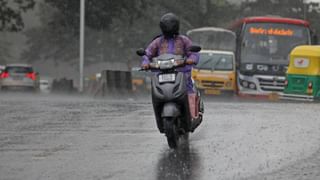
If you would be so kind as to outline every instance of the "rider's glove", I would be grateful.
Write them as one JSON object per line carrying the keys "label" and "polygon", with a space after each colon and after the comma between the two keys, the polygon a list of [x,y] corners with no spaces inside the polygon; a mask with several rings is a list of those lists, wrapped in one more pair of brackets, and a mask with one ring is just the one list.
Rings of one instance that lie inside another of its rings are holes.
{"label": "rider's glove", "polygon": [[185,61],[183,60],[176,60],[176,65],[181,66],[185,64]]}
{"label": "rider's glove", "polygon": [[140,67],[145,70],[146,70],[150,68],[150,65],[148,64],[144,64]]}
{"label": "rider's glove", "polygon": [[189,65],[196,64],[193,62],[195,61],[191,59],[187,59],[185,63]]}

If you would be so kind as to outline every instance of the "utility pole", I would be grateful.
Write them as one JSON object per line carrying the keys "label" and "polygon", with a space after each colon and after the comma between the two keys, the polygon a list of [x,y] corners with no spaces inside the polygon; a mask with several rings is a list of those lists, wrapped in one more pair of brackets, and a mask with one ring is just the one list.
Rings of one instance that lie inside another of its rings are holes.
{"label": "utility pole", "polygon": [[80,75],[79,90],[81,92],[83,92],[84,77],[83,73],[84,65],[84,53],[85,45],[84,47],[85,31],[85,0],[80,0],[80,61],[79,63],[80,67],[79,71]]}
{"label": "utility pole", "polygon": [[304,10],[304,20],[308,19],[307,18],[307,4],[306,0],[301,1],[303,2],[303,7],[304,5],[303,10],[304,8],[303,12]]}

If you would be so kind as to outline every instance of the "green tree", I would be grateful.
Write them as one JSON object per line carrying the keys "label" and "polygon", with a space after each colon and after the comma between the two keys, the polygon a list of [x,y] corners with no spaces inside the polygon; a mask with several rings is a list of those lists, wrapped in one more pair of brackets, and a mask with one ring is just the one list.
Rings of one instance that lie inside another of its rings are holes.
{"label": "green tree", "polygon": [[[202,4],[197,0],[191,0],[187,2],[182,0],[178,0],[174,1],[170,0],[136,0],[132,1],[122,0],[112,1],[90,0],[86,0],[86,59],[85,63],[94,63],[100,61],[129,61],[137,58],[134,52],[136,48],[145,46],[157,35],[161,33],[158,25],[160,17],[167,12],[172,12],[177,14],[181,20],[181,33],[192,28],[203,26],[216,26],[229,21],[235,17],[235,13],[226,16],[222,13],[228,10],[232,12],[234,7],[223,0],[218,1],[204,0]],[[28,42],[30,49],[23,54],[30,61],[42,59],[43,60],[68,61],[66,62],[74,63],[78,56],[79,22],[79,0],[71,0],[67,1],[61,0],[47,0],[40,6],[41,22],[42,26],[28,31],[26,34],[29,40]]]}
{"label": "green tree", "polygon": [[[48,60],[48,59],[56,61],[58,59],[62,60],[69,59],[76,56],[76,53],[78,45],[78,41],[77,30],[73,28],[73,24],[69,24],[71,20],[63,15],[60,10],[49,5],[45,3],[38,3],[39,8],[40,20],[42,26],[29,29],[24,34],[28,37],[27,42],[28,47],[29,45],[29,50],[23,53],[23,57],[24,57],[30,62],[37,60]],[[61,59],[62,56],[65,59]]]}
{"label": "green tree", "polygon": [[11,57],[9,51],[11,44],[3,39],[2,37],[4,37],[6,32],[16,32],[21,31],[24,27],[24,23],[22,19],[22,13],[27,11],[33,8],[35,4],[34,0],[0,0],[0,60],[0,64],[5,64],[7,60]]}
{"label": "green tree", "polygon": [[[11,57],[9,51],[10,43],[1,39],[0,40],[0,65],[2,64],[6,64],[7,60]],[[0,35],[4,35],[5,34],[0,32]]]}
{"label": "green tree", "polygon": [[[39,8],[40,19],[42,26],[30,30],[25,33],[29,40],[27,42],[30,47],[30,49],[23,54],[30,61],[42,59],[43,60],[66,61],[72,62],[74,60],[78,57],[79,21],[79,0],[72,0],[68,1],[60,0],[46,0],[45,3],[41,3]],[[122,39],[126,36],[125,31],[128,31],[132,24],[134,19],[139,18],[141,11],[138,10],[143,8],[144,3],[137,3],[127,2],[122,0],[117,1],[86,0],[86,62],[101,56],[97,52],[104,52],[107,50],[113,57],[115,53],[114,47],[120,47],[126,42]],[[107,59],[114,58],[106,55]]]}
{"label": "green tree", "polygon": [[23,29],[24,25],[21,15],[22,12],[25,12],[33,8],[35,4],[35,0],[0,0],[0,31],[11,31],[15,32],[20,31]]}

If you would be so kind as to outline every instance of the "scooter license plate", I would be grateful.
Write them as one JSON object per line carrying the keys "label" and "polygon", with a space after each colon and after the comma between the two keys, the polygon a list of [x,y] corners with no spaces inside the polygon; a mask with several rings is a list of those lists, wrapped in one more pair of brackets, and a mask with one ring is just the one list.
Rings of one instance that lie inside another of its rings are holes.
{"label": "scooter license plate", "polygon": [[159,77],[159,82],[161,83],[170,82],[174,82],[175,80],[175,74],[160,74]]}

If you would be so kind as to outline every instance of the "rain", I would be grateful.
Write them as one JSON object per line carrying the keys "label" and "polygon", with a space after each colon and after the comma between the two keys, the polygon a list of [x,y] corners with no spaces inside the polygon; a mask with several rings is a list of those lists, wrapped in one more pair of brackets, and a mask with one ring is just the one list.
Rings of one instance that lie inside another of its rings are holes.
{"label": "rain", "polygon": [[22,1],[0,0],[0,180],[66,179],[71,180],[85,179],[96,180],[206,180],[210,179],[231,180],[281,179],[285,180],[320,179],[320,114],[318,104],[320,96],[320,48],[319,44],[320,28],[320,0],[201,0],[197,1],[187,0],[139,0],[127,1],[71,0],[67,1],[45,0],[28,0]]}

